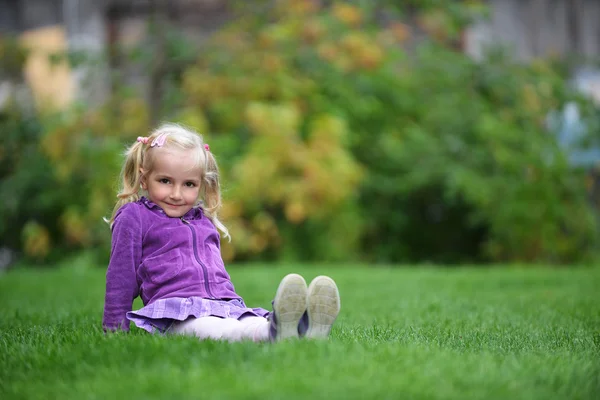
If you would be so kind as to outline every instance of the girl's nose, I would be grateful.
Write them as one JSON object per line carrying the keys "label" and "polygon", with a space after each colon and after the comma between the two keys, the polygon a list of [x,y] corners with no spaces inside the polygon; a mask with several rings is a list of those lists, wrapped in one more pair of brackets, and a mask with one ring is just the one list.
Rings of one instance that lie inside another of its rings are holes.
{"label": "girl's nose", "polygon": [[178,187],[174,187],[174,188],[171,192],[171,198],[176,199],[181,199],[181,189]]}

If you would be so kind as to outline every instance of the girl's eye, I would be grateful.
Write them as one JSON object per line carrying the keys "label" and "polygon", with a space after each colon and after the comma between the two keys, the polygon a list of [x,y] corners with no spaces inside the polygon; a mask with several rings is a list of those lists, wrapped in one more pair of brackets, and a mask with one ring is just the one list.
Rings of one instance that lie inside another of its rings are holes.
{"label": "girl's eye", "polygon": [[165,178],[161,178],[159,181],[160,183],[167,184],[169,183],[169,180]]}
{"label": "girl's eye", "polygon": [[195,184],[192,182],[188,182],[187,181],[186,186],[192,188],[190,187],[195,187]]}

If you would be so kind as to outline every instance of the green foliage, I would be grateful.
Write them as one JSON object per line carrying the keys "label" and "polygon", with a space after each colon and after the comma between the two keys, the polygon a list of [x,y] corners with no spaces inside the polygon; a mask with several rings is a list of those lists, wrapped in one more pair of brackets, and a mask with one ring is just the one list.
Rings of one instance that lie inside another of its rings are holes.
{"label": "green foliage", "polygon": [[55,258],[57,252],[53,251],[52,244],[62,241],[56,222],[59,215],[71,199],[66,193],[62,192],[52,172],[49,161],[40,150],[37,144],[42,134],[42,128],[39,119],[26,114],[11,104],[0,112],[0,130],[2,137],[0,144],[0,213],[0,241],[2,245],[15,250],[25,249],[32,259],[39,261]]}
{"label": "green foliage", "polygon": [[[366,194],[375,199],[373,211],[378,216],[372,226],[372,240],[375,247],[384,233],[410,242],[415,231],[427,237],[435,237],[440,229],[445,230],[450,241],[456,236],[479,241],[480,256],[494,260],[568,262],[589,255],[595,245],[597,228],[592,210],[587,203],[584,174],[568,165],[565,154],[545,127],[545,119],[549,110],[557,109],[566,100],[564,82],[544,65],[520,66],[492,58],[477,64],[462,55],[433,46],[423,46],[415,57],[407,62],[395,82],[397,90],[385,92],[373,84],[374,97],[383,99],[374,118],[372,112],[359,115],[356,121],[358,148],[371,147],[361,160],[368,165],[372,177],[365,182]],[[380,225],[394,201],[405,214],[389,225]],[[416,260],[430,252],[442,254],[439,249],[412,245],[409,251]],[[437,224],[423,226],[418,216],[428,209],[433,213],[438,208]],[[451,215],[461,209],[462,218],[458,221]],[[447,210],[448,218],[440,211],[440,207]],[[461,256],[459,252],[447,257]],[[393,260],[403,256],[398,253]]]}
{"label": "green foliage", "polygon": [[[549,112],[576,98],[568,92],[565,81],[544,61],[525,66],[513,64],[507,58],[491,55],[479,63],[454,50],[455,28],[465,23],[473,12],[472,4],[449,12],[431,2],[416,19],[433,40],[421,43],[413,55],[400,46],[410,38],[410,29],[398,20],[383,29],[367,23],[373,18],[361,8],[337,1],[330,10],[317,10],[308,2],[292,1],[276,10],[271,22],[237,24],[217,35],[205,55],[186,75],[184,88],[188,106],[204,111],[211,131],[220,137],[235,135],[245,146],[238,150],[256,162],[245,166],[249,173],[234,196],[244,221],[270,205],[260,197],[274,183],[278,191],[285,183],[277,181],[277,174],[294,189],[281,166],[273,165],[273,152],[248,134],[249,122],[242,111],[258,101],[275,105],[294,103],[303,121],[304,137],[308,136],[311,121],[323,113],[333,116],[349,130],[338,151],[349,151],[365,170],[358,198],[350,195],[339,209],[354,214],[353,224],[342,229],[347,232],[362,229],[355,242],[343,241],[347,257],[362,239],[361,257],[376,260],[407,260],[459,261],[471,258],[489,260],[568,262],[586,257],[595,249],[597,228],[591,207],[587,204],[583,173],[573,170],[544,123]],[[279,125],[287,116],[273,114],[260,130],[273,125],[282,137],[287,134]],[[284,154],[291,145],[272,136],[267,139],[277,154]],[[302,240],[296,236],[294,246],[322,237],[317,234],[323,227],[315,225]],[[337,210],[324,208],[333,227]],[[283,221],[274,215],[278,224],[293,222],[293,217]],[[260,174],[271,167],[275,175]],[[342,177],[344,166],[334,173]],[[318,199],[316,208],[324,207]],[[316,257],[327,257],[327,251]]]}
{"label": "green foliage", "polygon": [[9,79],[15,79],[20,80],[27,56],[28,52],[24,47],[20,45],[17,38],[10,36],[0,37],[0,80]]}
{"label": "green foliage", "polygon": [[[193,63],[190,48],[172,29],[161,29],[165,36],[154,45],[128,50],[152,74],[150,81],[163,83],[150,92],[164,95],[147,103],[120,85],[108,103],[96,110],[78,106],[53,116],[44,115],[38,152],[46,164],[36,170],[51,177],[43,195],[55,207],[41,225],[29,225],[28,232],[50,231],[51,242],[60,248],[92,247],[108,255],[109,233],[101,218],[111,213],[122,149],[162,118],[184,123],[204,133],[218,159],[223,175],[225,204],[222,215],[234,242],[222,244],[225,260],[288,259],[461,262],[466,261],[518,261],[565,263],[591,258],[598,243],[596,214],[587,200],[584,171],[573,169],[546,123],[548,115],[573,100],[596,115],[592,105],[574,95],[551,61],[537,61],[529,65],[518,65],[502,54],[490,54],[478,63],[457,50],[462,27],[487,11],[480,1],[453,2],[417,1],[399,4],[336,1],[325,8],[312,1],[288,0],[261,3],[258,15],[246,13],[211,38]],[[396,18],[382,25],[377,16],[385,6]],[[598,120],[592,121],[588,138],[597,134]],[[427,33],[427,39],[416,41],[414,29]],[[409,12],[417,27],[408,26]]]}

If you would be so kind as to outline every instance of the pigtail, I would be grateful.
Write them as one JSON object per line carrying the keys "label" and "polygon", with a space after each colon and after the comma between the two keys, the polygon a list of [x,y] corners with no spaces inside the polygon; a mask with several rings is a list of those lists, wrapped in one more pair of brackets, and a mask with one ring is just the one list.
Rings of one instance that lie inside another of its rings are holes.
{"label": "pigtail", "polygon": [[117,211],[125,204],[139,200],[139,187],[140,189],[142,175],[140,171],[143,164],[144,152],[144,143],[139,141],[138,141],[128,148],[125,154],[126,158],[125,162],[121,171],[121,187],[117,196],[119,200],[116,203],[110,220],[107,221],[112,227]]}
{"label": "pigtail", "polygon": [[222,222],[218,218],[218,212],[222,206],[221,197],[219,173],[218,166],[215,158],[211,152],[206,149],[205,151],[206,161],[203,185],[204,191],[202,207],[205,213],[219,230],[223,232],[224,236],[231,240],[228,230]]}

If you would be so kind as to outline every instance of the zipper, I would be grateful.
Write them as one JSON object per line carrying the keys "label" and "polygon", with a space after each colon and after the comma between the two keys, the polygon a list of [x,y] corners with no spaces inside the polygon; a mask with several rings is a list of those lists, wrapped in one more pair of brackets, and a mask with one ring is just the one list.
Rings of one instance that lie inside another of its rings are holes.
{"label": "zipper", "polygon": [[216,297],[212,293],[209,286],[208,277],[208,270],[206,266],[202,262],[199,257],[197,253],[197,248],[196,233],[190,223],[184,219],[183,215],[180,219],[186,226],[188,226],[191,231],[192,235],[193,249],[194,256],[198,264],[200,265],[203,272],[205,288],[209,297],[213,299]]}

